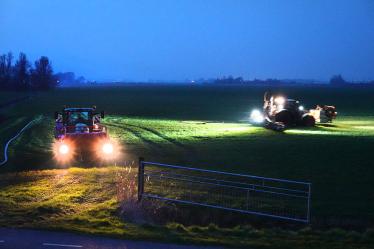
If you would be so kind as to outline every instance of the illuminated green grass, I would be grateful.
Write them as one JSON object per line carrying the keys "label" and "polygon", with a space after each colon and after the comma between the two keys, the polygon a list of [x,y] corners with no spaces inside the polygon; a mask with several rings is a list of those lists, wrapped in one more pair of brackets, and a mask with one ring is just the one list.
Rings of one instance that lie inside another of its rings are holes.
{"label": "illuminated green grass", "polygon": [[[51,93],[43,93],[29,103],[24,103],[3,111],[11,118],[0,126],[0,142],[5,141],[30,118],[43,113],[45,119],[24,134],[10,149],[10,162],[0,172],[60,168],[54,161],[51,149],[53,138],[53,112],[65,104],[72,106],[89,106],[95,104],[109,114],[104,120],[112,137],[120,143],[123,149],[123,156],[116,165],[135,165],[140,155],[147,160],[241,173],[308,181],[312,183],[312,224],[318,226],[340,226],[363,230],[374,225],[374,198],[372,194],[374,178],[374,170],[372,160],[374,137],[374,104],[371,100],[374,89],[287,88],[283,90],[293,96],[303,98],[308,106],[317,103],[336,104],[340,116],[330,125],[322,125],[312,128],[299,128],[280,133],[249,125],[247,120],[250,110],[261,105],[262,94],[265,88],[233,88],[145,87],[135,86],[119,88],[64,89]],[[201,228],[187,228],[176,225],[154,229],[123,222],[115,211],[118,206],[112,192],[106,190],[115,183],[108,182],[98,198],[106,199],[104,207],[83,198],[83,205],[92,205],[100,209],[110,208],[110,212],[103,211],[108,218],[97,220],[86,213],[79,213],[79,204],[70,202],[76,220],[68,220],[69,212],[59,217],[52,223],[55,229],[61,229],[117,235],[136,238],[164,238],[164,234],[175,239],[170,233],[178,236],[179,240],[215,242],[220,241],[219,237],[234,241],[244,237],[252,238],[250,234],[265,233],[276,241],[281,233],[259,230],[255,233],[250,228],[245,235],[220,236],[220,233],[231,234],[228,230]],[[31,213],[37,217],[41,215],[46,221],[42,227],[53,228],[47,225],[49,215],[37,213],[37,203],[27,206],[25,201],[44,194],[42,184],[50,190],[56,187],[55,183],[49,183],[58,171],[40,171],[40,174],[52,174],[45,180],[30,178],[30,183],[17,190],[13,185],[1,192],[3,197],[2,205],[13,205],[20,200],[26,204],[14,214],[9,207],[10,214],[2,217],[3,226],[11,220],[20,226],[25,218],[25,226],[36,227],[39,223],[27,219],[26,215]],[[42,203],[47,206],[39,210],[60,210],[60,204],[83,195],[94,196],[88,190],[94,183],[90,175],[99,169],[79,169],[79,181],[71,188],[63,188],[66,192]],[[311,247],[319,248],[319,239],[330,237],[314,230],[311,235],[287,237],[305,247],[299,239],[313,241]],[[245,246],[264,246],[265,240],[246,241]],[[349,237],[346,232],[339,232],[345,239],[340,241],[354,240],[355,236]],[[109,169],[103,177],[108,179],[115,170]]]}
{"label": "illuminated green grass", "polygon": [[[59,104],[71,102],[78,106],[93,104],[96,96],[98,106],[104,106],[108,113],[115,111],[120,114],[106,116],[104,123],[108,126],[111,136],[121,144],[123,149],[123,157],[117,161],[117,165],[135,164],[140,156],[152,161],[178,164],[241,173],[308,181],[313,184],[313,218],[317,220],[334,218],[345,220],[354,219],[364,223],[373,220],[374,202],[367,202],[371,195],[370,185],[374,180],[374,170],[371,166],[372,145],[374,141],[374,116],[355,115],[344,102],[341,107],[337,106],[340,114],[334,123],[306,129],[302,128],[287,130],[284,134],[249,125],[248,122],[227,120],[218,121],[213,119],[223,111],[228,112],[231,108],[230,100],[237,104],[237,110],[229,115],[241,118],[240,110],[251,108],[244,107],[240,96],[259,94],[259,89],[254,89],[254,93],[239,90],[234,94],[243,94],[233,99],[229,96],[224,100],[225,106],[219,103],[216,109],[198,103],[201,110],[193,112],[196,104],[186,105],[180,102],[191,100],[208,102],[225,93],[215,89],[216,95],[201,97],[201,89],[142,88],[130,88],[124,87],[121,91],[108,89],[83,89],[73,90],[65,89],[49,95],[43,95],[33,101],[31,105],[22,104],[8,111],[13,115],[23,113],[30,116],[43,112],[45,120],[25,133],[10,149],[11,160],[8,166],[2,170],[47,169],[56,168],[51,149],[53,138],[53,111],[60,108]],[[174,109],[168,113],[162,112],[161,103],[170,108],[170,104],[166,105],[164,97],[171,92],[180,97],[180,92],[192,93],[191,97],[182,96],[174,105]],[[2,141],[28,119],[20,115],[15,122],[10,122],[1,128],[3,132]],[[370,113],[371,107],[365,98],[361,99],[357,98],[355,105],[361,108],[360,112]],[[156,116],[156,109],[160,111],[160,117],[134,117],[122,114],[131,112],[144,115],[151,111]],[[107,103],[100,97],[102,93],[111,94],[113,103]],[[199,112],[206,113],[209,108],[210,112],[204,120],[193,119]],[[323,99],[320,95],[304,92],[309,98],[316,96]],[[352,94],[367,94],[359,89]],[[159,96],[148,94],[152,91],[160,92]],[[348,92],[328,93],[328,95],[337,94],[344,95]],[[344,97],[332,99],[341,103]],[[130,96],[130,92],[137,93],[137,98]],[[170,118],[183,115],[184,119]],[[146,97],[150,97],[151,102]]]}
{"label": "illuminated green grass", "polygon": [[340,136],[355,137],[359,136],[368,137],[374,135],[374,116],[363,117],[345,116],[337,120],[330,124],[321,124],[314,128],[303,129],[303,128],[292,129],[286,130],[286,133],[291,134],[304,134],[334,136]]}

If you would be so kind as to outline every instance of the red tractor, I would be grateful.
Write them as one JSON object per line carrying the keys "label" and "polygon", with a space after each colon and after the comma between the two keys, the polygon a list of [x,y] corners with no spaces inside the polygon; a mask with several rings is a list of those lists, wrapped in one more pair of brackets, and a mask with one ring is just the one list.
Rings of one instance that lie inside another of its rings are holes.
{"label": "red tractor", "polygon": [[76,159],[87,160],[88,158],[99,159],[105,159],[109,158],[113,155],[114,151],[113,143],[110,140],[108,135],[106,126],[101,124],[101,119],[104,118],[104,112],[97,113],[95,107],[89,108],[72,108],[64,107],[62,112],[55,112],[55,136],[56,142],[54,147],[55,156],[59,161],[66,162]]}

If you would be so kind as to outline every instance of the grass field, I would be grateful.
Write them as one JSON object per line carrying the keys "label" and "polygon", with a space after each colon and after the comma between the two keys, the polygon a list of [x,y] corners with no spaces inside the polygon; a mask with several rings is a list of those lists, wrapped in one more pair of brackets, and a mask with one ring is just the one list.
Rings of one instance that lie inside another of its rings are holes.
{"label": "grass field", "polygon": [[[126,237],[155,239],[162,236],[153,229],[128,223],[118,218],[118,204],[114,192],[106,191],[104,204],[83,198],[79,203],[72,202],[65,213],[57,204],[60,200],[52,201],[52,207],[42,208],[26,205],[14,212],[9,207],[18,197],[47,196],[44,191],[50,191],[56,187],[54,179],[64,170],[53,161],[51,149],[53,138],[53,113],[65,104],[72,106],[87,106],[94,105],[108,113],[105,122],[111,134],[123,147],[123,156],[116,165],[130,165],[141,155],[150,161],[170,163],[234,172],[309,181],[312,183],[312,226],[326,229],[336,227],[364,231],[374,225],[374,198],[373,191],[374,173],[372,158],[374,139],[374,103],[371,98],[374,93],[374,88],[369,88],[293,87],[276,89],[303,101],[306,107],[311,107],[315,104],[332,104],[337,106],[339,115],[333,125],[304,129],[291,129],[282,134],[249,125],[247,121],[251,108],[262,106],[262,94],[267,89],[263,87],[187,86],[162,86],[132,85],[119,87],[80,89],[60,89],[53,92],[41,93],[29,100],[16,106],[1,110],[2,115],[7,117],[0,126],[1,144],[30,119],[42,115],[43,120],[29,130],[10,148],[10,163],[0,170],[6,172],[48,169],[45,171],[34,171],[24,174],[29,177],[27,183],[17,180],[6,182],[0,193],[8,198],[1,198],[0,205],[5,208],[0,214],[0,225],[40,227],[52,228],[45,223],[28,221],[23,213],[34,212],[35,217],[43,216],[45,221],[49,221],[49,208],[58,222],[53,222],[56,228],[119,235]],[[214,227],[212,233],[199,231],[204,235],[201,239],[190,230],[203,228],[187,228],[180,225],[168,225],[162,229],[174,234],[175,239],[200,242],[217,242],[219,233],[236,233],[232,230],[223,232]],[[68,221],[69,217],[82,216],[77,207],[91,204],[94,209],[111,209],[106,213],[106,225],[113,228],[106,231],[94,217],[82,215],[91,222]],[[104,174],[106,179],[117,179],[112,175],[121,168],[96,169],[71,169],[73,175],[79,175],[79,186],[87,189],[92,183],[91,174]],[[365,247],[368,235],[360,234],[356,236],[334,230],[342,239],[334,246],[343,245],[354,248]],[[273,238],[287,238],[295,241],[295,245],[327,235],[312,230],[308,236],[296,235],[278,233],[265,229],[267,236],[271,233]],[[262,240],[253,238],[241,246],[271,246]],[[65,189],[69,195],[77,195],[73,180]],[[17,187],[26,188],[28,183],[34,186],[27,192],[17,191]],[[132,226],[133,234],[125,233],[120,227]],[[94,196],[95,192],[86,193],[86,189],[79,196]],[[19,173],[7,173],[4,177],[15,178]],[[319,248],[317,242],[309,248]],[[363,244],[350,244],[346,240],[355,242]],[[226,244],[233,239],[228,236]],[[336,240],[330,242],[331,249]],[[106,183],[104,190],[112,183]],[[70,196],[61,198],[75,199]],[[245,231],[240,228],[237,233]],[[249,228],[248,233],[254,232]]]}

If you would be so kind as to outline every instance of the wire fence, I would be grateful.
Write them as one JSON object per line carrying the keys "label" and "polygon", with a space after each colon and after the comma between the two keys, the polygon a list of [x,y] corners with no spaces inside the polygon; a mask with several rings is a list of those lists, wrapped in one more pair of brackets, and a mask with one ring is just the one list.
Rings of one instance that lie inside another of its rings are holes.
{"label": "wire fence", "polygon": [[238,174],[173,165],[151,162],[139,160],[138,185],[138,199],[149,198],[221,209],[262,216],[287,220],[309,223],[310,219],[311,184],[307,182],[296,181]]}

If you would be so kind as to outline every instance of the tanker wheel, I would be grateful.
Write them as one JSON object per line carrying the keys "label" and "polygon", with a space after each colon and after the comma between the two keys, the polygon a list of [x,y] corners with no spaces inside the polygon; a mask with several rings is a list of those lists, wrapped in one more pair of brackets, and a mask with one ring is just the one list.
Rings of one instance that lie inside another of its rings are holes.
{"label": "tanker wheel", "polygon": [[316,126],[315,125],[315,119],[314,117],[309,115],[305,115],[302,119],[302,122],[303,126],[310,127]]}
{"label": "tanker wheel", "polygon": [[296,123],[295,122],[293,115],[288,111],[287,110],[283,110],[279,112],[275,115],[275,122],[283,123],[286,126],[291,126]]}

